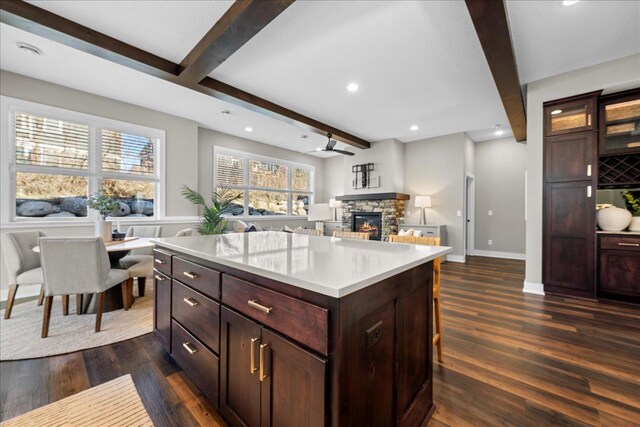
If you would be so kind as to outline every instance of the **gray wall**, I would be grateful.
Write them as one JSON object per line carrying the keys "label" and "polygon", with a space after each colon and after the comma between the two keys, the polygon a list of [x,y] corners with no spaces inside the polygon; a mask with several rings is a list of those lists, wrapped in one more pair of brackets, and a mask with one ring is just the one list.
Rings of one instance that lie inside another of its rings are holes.
{"label": "gray wall", "polygon": [[462,260],[464,253],[464,239],[463,220],[462,216],[457,216],[457,211],[463,211],[464,203],[465,142],[466,135],[461,133],[422,140],[405,144],[404,155],[404,191],[411,195],[411,199],[407,205],[407,214],[405,222],[415,224],[419,223],[419,208],[414,208],[415,195],[432,195],[432,208],[427,209],[427,223],[447,225],[447,245],[453,247],[452,259]]}
{"label": "gray wall", "polygon": [[640,53],[631,56],[578,70],[528,84],[527,91],[527,190],[526,259],[526,268],[525,291],[542,292],[542,203],[543,193],[542,189],[543,153],[543,102],[602,89],[609,89],[611,92],[640,85]]}
{"label": "gray wall", "polygon": [[[476,208],[475,249],[479,250],[523,254],[525,250],[525,192],[526,145],[515,142],[513,137],[475,143]],[[493,241],[493,245],[488,245],[489,238]],[[493,212],[492,216],[487,215],[489,210]]]}

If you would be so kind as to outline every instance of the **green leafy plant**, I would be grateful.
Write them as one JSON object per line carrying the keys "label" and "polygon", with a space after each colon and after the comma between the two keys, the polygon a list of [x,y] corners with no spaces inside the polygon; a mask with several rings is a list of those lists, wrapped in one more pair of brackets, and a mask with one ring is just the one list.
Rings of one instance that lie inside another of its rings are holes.
{"label": "green leafy plant", "polygon": [[223,215],[228,212],[232,203],[241,197],[241,194],[234,194],[234,191],[224,188],[220,188],[214,191],[211,196],[211,205],[209,205],[201,194],[185,185],[182,186],[181,194],[189,201],[202,209],[202,220],[196,229],[200,234],[205,235],[220,234],[224,233],[227,229],[228,224]]}
{"label": "green leafy plant", "polygon": [[633,216],[640,216],[640,197],[634,197],[633,193],[627,190],[621,192],[627,206],[627,209],[630,210]]}
{"label": "green leafy plant", "polygon": [[90,195],[87,201],[87,206],[90,208],[99,212],[103,221],[106,217],[120,207],[120,204],[114,199],[106,195],[101,191],[99,191]]}

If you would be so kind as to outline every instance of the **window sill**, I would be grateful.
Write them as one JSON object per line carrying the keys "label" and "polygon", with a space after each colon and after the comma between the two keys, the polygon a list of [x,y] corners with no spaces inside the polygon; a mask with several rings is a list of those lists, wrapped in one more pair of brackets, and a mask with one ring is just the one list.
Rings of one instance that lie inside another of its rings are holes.
{"label": "window sill", "polygon": [[[0,228],[4,231],[10,229],[26,229],[49,228],[57,228],[94,227],[96,220],[75,220],[71,219],[66,221],[56,220],[58,221],[45,220],[19,221],[4,223],[0,224]],[[190,216],[183,217],[171,217],[146,219],[134,218],[129,219],[121,218],[116,218],[108,219],[114,223],[118,222],[123,225],[144,224],[176,224],[183,223],[188,224],[200,222],[200,217]]]}

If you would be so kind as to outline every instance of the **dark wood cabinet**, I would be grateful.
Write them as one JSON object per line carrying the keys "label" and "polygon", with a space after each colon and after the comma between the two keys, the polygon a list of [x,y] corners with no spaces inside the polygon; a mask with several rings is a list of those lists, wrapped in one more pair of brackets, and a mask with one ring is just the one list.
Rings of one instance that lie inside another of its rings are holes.
{"label": "dark wood cabinet", "polygon": [[297,345],[262,327],[257,323],[223,306],[222,311],[221,393],[220,409],[224,417],[235,426],[261,427],[282,426],[325,426],[325,369],[326,361],[301,348]]}
{"label": "dark wood cabinet", "polygon": [[593,130],[597,129],[598,124],[597,119],[597,98],[601,91],[597,91],[576,96],[548,102],[544,103],[544,133],[545,137],[561,135],[566,134]]}
{"label": "dark wood cabinet", "polygon": [[597,146],[596,142],[597,134],[593,132],[585,132],[581,133],[545,138],[544,161],[544,172],[545,182],[562,182],[571,181],[592,180],[595,175],[598,160],[597,153]]}
{"label": "dark wood cabinet", "polygon": [[625,300],[633,302],[640,302],[640,235],[619,234],[613,235],[601,235],[599,237],[599,283],[598,296],[605,298],[612,298]]}
{"label": "dark wood cabinet", "polygon": [[631,90],[608,95],[601,97],[599,104],[599,115],[600,119],[599,124],[600,131],[599,144],[599,155],[640,154],[640,88]]}
{"label": "dark wood cabinet", "polygon": [[153,327],[154,333],[166,350],[170,352],[171,346],[171,305],[172,281],[168,276],[156,271],[154,274],[154,294]]}

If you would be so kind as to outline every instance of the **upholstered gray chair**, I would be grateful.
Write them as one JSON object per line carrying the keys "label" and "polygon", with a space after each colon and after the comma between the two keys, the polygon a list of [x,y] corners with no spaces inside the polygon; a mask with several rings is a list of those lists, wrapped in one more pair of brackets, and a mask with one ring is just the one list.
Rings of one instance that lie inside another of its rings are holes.
{"label": "upholstered gray chair", "polygon": [[[9,278],[9,291],[4,318],[9,320],[17,291],[20,285],[37,285],[43,283],[42,270],[40,267],[40,262],[39,255],[33,251],[34,247],[38,246],[38,239],[46,235],[39,231],[26,231],[22,232],[10,232],[2,234],[2,250]],[[42,290],[38,305],[42,304]]]}
{"label": "upholstered gray chair", "polygon": [[187,229],[180,230],[176,235],[175,237],[178,237],[191,236],[193,231],[191,228],[187,228]]}
{"label": "upholstered gray chair", "polygon": [[56,238],[43,238],[39,239],[40,251],[40,257],[44,279],[44,285],[45,305],[42,332],[42,338],[47,337],[49,328],[53,296],[58,295],[67,296],[66,301],[68,305],[68,295],[97,293],[97,298],[95,332],[100,332],[104,294],[108,288],[121,284],[124,306],[128,307],[129,301],[127,285],[129,274],[126,270],[116,269],[111,269],[109,259],[104,242],[100,237]]}
{"label": "upholstered gray chair", "polygon": [[[120,265],[125,269],[130,270],[130,278],[137,277],[138,285],[138,292],[140,297],[144,296],[145,292],[146,277],[153,274],[153,248],[132,250],[129,254],[120,260]],[[133,237],[156,238],[161,236],[162,226],[130,226],[126,233],[126,237]]]}

